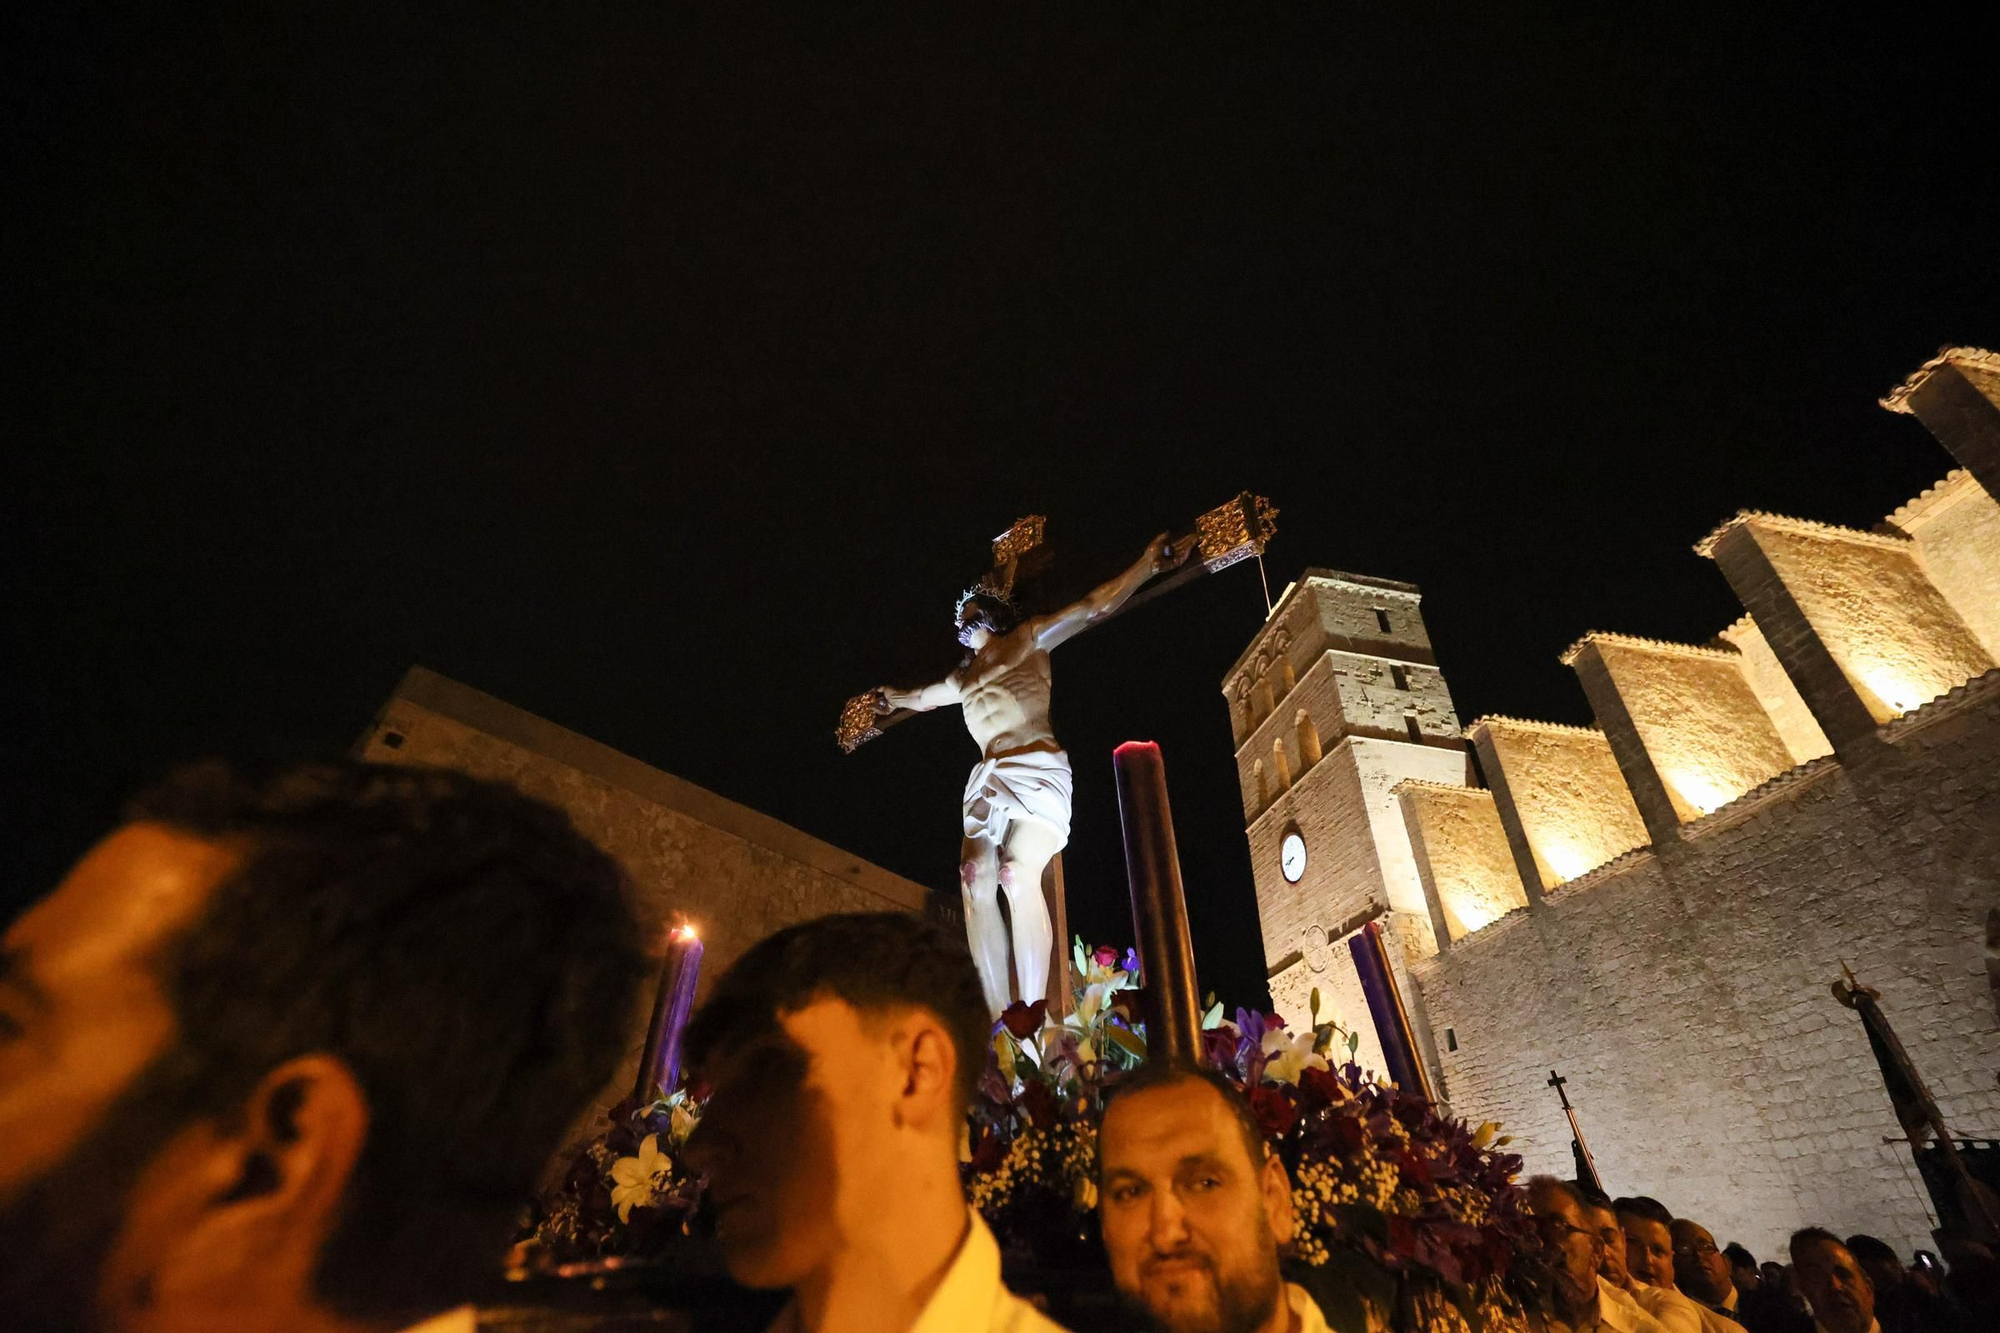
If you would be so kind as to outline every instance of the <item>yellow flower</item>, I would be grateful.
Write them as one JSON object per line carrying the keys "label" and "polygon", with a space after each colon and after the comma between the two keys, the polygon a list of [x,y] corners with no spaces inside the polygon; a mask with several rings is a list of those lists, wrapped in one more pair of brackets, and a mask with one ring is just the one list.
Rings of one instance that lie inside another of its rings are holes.
{"label": "yellow flower", "polygon": [[683,1146],[699,1120],[683,1102],[674,1106],[671,1112],[669,1133],[671,1142],[675,1147]]}
{"label": "yellow flower", "polygon": [[643,1141],[636,1156],[619,1158],[612,1165],[610,1173],[613,1181],[612,1200],[618,1212],[621,1223],[629,1222],[630,1211],[635,1206],[645,1206],[651,1203],[655,1190],[656,1177],[665,1177],[672,1169],[672,1160],[658,1149],[657,1135],[648,1135]]}

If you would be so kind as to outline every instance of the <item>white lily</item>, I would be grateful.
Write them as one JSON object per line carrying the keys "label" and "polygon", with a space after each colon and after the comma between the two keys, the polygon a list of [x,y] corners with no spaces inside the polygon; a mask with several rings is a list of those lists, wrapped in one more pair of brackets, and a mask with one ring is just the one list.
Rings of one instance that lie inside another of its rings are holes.
{"label": "white lily", "polygon": [[1317,1035],[1309,1029],[1292,1038],[1283,1028],[1274,1027],[1265,1032],[1260,1047],[1266,1058],[1265,1078],[1294,1086],[1305,1069],[1329,1069],[1328,1061],[1313,1050]]}
{"label": "white lily", "polygon": [[656,1179],[666,1176],[672,1169],[672,1159],[658,1148],[657,1134],[647,1136],[642,1142],[636,1156],[618,1158],[612,1165],[610,1173],[613,1181],[612,1200],[622,1224],[628,1222],[632,1207],[649,1205],[654,1197]]}

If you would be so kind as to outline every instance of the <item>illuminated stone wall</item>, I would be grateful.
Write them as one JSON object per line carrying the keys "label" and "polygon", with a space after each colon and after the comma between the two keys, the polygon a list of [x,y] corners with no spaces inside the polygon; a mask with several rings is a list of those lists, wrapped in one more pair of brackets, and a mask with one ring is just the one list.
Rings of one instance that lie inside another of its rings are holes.
{"label": "illuminated stone wall", "polygon": [[1719,639],[1737,648],[1744,677],[1784,744],[1794,765],[1832,754],[1832,747],[1753,619],[1746,615],[1720,632]]}
{"label": "illuminated stone wall", "polygon": [[1795,760],[1748,681],[1738,653],[1595,632],[1563,656],[1567,664],[1588,646],[1601,660],[1651,762],[1664,785],[1678,819],[1685,822],[1712,811],[1795,765]]}
{"label": "illuminated stone wall", "polygon": [[[683,917],[697,925],[704,940],[703,993],[726,966],[752,943],[787,924],[838,911],[925,910],[928,890],[777,821],[426,669],[413,667],[357,746],[358,757],[383,762],[446,765],[511,783],[566,810],[581,832],[615,856],[630,874],[651,937]],[[634,1023],[627,1061],[593,1113],[597,1115],[629,1090],[653,999],[649,985]]]}
{"label": "illuminated stone wall", "polygon": [[1995,665],[1992,658],[1939,590],[1929,580],[1912,541],[1770,515],[1745,513],[1726,523],[1696,549],[1710,555],[1718,541],[1738,528],[1747,533],[1878,723],[1901,715]]}
{"label": "illuminated stone wall", "polygon": [[2000,660],[2000,506],[1961,468],[1889,516],[1888,523],[1913,539],[1927,576],[1965,622],[1990,657]]}
{"label": "illuminated stone wall", "polygon": [[1401,804],[1420,879],[1436,897],[1451,940],[1457,940],[1528,904],[1490,790],[1407,779],[1394,789]]}
{"label": "illuminated stone wall", "polygon": [[1843,961],[1882,993],[1885,1010],[1950,1122],[1974,1133],[2000,1129],[2000,1030],[1984,967],[1984,916],[2000,902],[2000,672],[1992,672],[1883,730],[1890,756],[1852,772],[1830,759],[1794,771],[1720,814],[1691,825],[1671,856],[1644,850],[1577,881],[1536,911],[1510,915],[1417,966],[1454,1113],[1505,1122],[1530,1170],[1570,1175],[1567,1125],[1545,1079],[1551,1065],[1562,1071],[1606,1182],[1614,1193],[1648,1193],[1762,1255],[1807,1222],[1880,1235],[1903,1250],[1933,1243],[1905,1150],[1880,1143],[1899,1132],[1858,1019],[1827,992]]}
{"label": "illuminated stone wall", "polygon": [[1496,756],[1543,888],[1554,888],[1648,841],[1643,823],[1602,732],[1593,729],[1493,716],[1478,719],[1466,730],[1477,740],[1483,731]]}

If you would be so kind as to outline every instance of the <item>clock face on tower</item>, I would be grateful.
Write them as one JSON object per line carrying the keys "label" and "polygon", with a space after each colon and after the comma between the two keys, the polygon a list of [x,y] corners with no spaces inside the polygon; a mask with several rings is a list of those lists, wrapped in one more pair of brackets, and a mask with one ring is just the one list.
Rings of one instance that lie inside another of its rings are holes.
{"label": "clock face on tower", "polygon": [[1286,880],[1295,883],[1301,878],[1306,867],[1307,849],[1302,835],[1296,829],[1286,832],[1281,842],[1280,855],[1281,870]]}

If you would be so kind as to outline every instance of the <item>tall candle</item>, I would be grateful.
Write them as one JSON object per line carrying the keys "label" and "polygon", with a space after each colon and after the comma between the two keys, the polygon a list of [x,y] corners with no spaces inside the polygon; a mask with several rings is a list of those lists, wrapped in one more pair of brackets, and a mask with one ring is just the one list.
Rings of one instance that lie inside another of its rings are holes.
{"label": "tall candle", "polygon": [[645,1103],[672,1092],[678,1082],[684,1030],[690,1016],[704,947],[692,925],[681,925],[671,933],[633,1094],[636,1101]]}
{"label": "tall candle", "polygon": [[1160,747],[1150,742],[1126,742],[1113,752],[1135,932],[1143,973],[1143,1005],[1147,1029],[1148,1058],[1198,1061],[1201,1043],[1194,961]]}

